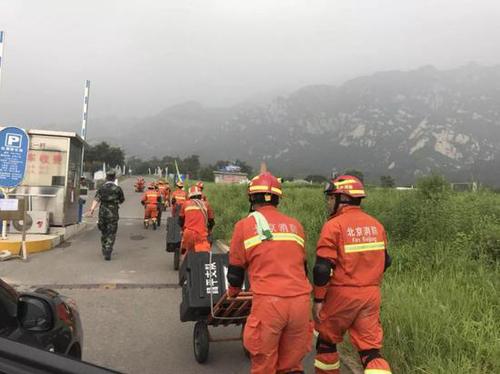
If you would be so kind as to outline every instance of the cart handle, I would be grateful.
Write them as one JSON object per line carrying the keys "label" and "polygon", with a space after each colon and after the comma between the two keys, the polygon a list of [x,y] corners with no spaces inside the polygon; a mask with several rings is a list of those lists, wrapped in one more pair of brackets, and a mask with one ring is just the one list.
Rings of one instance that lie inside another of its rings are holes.
{"label": "cart handle", "polygon": [[[213,319],[224,320],[243,320],[248,318],[248,316],[230,317],[219,317],[215,316],[214,312],[213,293],[214,292],[210,292],[210,302],[211,316]],[[248,301],[252,300],[252,292],[241,292],[235,299],[237,300]],[[222,298],[218,301],[217,306],[227,299],[227,293],[221,297]],[[212,261],[212,250],[210,250],[209,255],[209,263],[211,267]],[[209,282],[212,286],[212,273],[210,272]]]}

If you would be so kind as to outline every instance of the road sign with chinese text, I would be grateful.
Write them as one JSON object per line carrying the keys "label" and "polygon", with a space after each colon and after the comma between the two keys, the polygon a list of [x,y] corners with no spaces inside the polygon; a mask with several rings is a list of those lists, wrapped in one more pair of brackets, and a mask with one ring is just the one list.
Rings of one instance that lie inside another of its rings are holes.
{"label": "road sign with chinese text", "polygon": [[23,180],[25,173],[27,157],[29,146],[29,138],[24,130],[16,127],[7,127],[0,130],[0,187],[17,187]]}

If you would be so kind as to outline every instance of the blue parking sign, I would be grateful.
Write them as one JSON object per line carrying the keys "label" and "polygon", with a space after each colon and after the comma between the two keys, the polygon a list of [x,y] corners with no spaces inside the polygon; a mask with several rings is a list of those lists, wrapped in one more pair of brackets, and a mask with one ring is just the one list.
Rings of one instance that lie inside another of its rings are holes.
{"label": "blue parking sign", "polygon": [[0,187],[17,187],[22,181],[25,174],[26,164],[29,147],[29,138],[24,130],[16,127],[7,127],[0,130]]}

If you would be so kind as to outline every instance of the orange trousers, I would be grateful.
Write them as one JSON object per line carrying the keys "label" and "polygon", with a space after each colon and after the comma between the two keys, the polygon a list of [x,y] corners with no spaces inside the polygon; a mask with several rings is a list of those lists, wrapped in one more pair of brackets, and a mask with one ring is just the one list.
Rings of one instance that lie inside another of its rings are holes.
{"label": "orange trousers", "polygon": [[313,325],[310,317],[311,303],[309,294],[292,297],[280,297],[254,294],[251,313],[245,325],[243,339],[245,348],[249,351],[251,358],[251,374],[285,373],[303,370],[302,361],[306,355],[311,350]]}
{"label": "orange trousers", "polygon": [[147,220],[151,218],[151,219],[156,220],[158,216],[158,208],[157,204],[146,204],[145,209],[144,219]]}
{"label": "orange trousers", "polygon": [[[324,304],[319,316],[320,321],[316,323],[315,328],[319,334],[319,340],[332,345],[342,342],[344,334],[348,332],[352,343],[359,352],[379,349],[382,347],[383,333],[380,317],[381,294],[379,286],[369,287],[329,287]],[[322,352],[318,350],[316,354],[315,365],[315,373],[328,374],[340,374],[340,360],[337,352]],[[369,369],[378,370],[377,374],[390,373],[389,364],[381,357],[377,357],[368,363],[365,369],[365,373],[369,373]]]}
{"label": "orange trousers", "polygon": [[182,235],[181,250],[182,255],[188,251],[201,252],[209,252],[211,248],[211,245],[208,240],[207,236],[203,236],[196,232],[185,228]]}

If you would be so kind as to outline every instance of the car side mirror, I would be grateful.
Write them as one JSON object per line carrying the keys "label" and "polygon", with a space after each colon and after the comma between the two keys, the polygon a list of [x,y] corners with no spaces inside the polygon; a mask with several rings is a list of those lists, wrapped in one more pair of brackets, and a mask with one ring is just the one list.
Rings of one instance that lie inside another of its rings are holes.
{"label": "car side mirror", "polygon": [[36,297],[28,295],[23,295],[18,300],[18,308],[17,317],[21,327],[27,330],[37,332],[41,332],[50,330],[53,327],[54,315],[50,304],[46,301]]}

